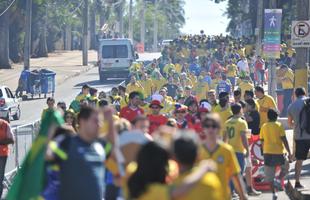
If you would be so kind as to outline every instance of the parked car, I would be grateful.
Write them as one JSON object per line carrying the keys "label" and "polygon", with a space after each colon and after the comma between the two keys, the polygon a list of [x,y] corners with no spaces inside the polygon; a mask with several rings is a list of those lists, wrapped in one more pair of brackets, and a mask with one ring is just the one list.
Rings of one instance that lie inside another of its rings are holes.
{"label": "parked car", "polygon": [[21,113],[20,109],[20,105],[18,100],[13,94],[10,89],[6,86],[0,86],[0,118],[2,118],[8,121],[12,120],[10,119],[19,120],[20,118]]}

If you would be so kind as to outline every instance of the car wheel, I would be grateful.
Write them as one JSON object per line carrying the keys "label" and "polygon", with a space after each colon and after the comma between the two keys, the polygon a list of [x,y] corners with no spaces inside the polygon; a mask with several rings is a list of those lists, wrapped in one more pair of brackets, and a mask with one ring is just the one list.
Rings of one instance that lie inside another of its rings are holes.
{"label": "car wheel", "polygon": [[19,120],[20,118],[21,112],[19,107],[18,110],[17,110],[15,115],[13,115],[13,119],[15,120]]}
{"label": "car wheel", "polygon": [[8,112],[7,117],[5,119],[9,124],[10,122],[10,112]]}

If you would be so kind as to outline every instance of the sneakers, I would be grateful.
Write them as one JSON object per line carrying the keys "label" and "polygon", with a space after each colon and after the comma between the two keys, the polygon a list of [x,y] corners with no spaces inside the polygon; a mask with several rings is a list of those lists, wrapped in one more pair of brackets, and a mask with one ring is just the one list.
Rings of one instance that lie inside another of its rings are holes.
{"label": "sneakers", "polygon": [[278,194],[277,193],[273,193],[272,200],[277,200],[278,198]]}
{"label": "sneakers", "polygon": [[299,183],[301,182],[295,182],[295,189],[303,189],[305,187]]}
{"label": "sneakers", "polygon": [[256,190],[250,187],[247,189],[247,192],[250,197],[251,196],[257,196],[261,195],[261,192],[260,191],[256,191]]}

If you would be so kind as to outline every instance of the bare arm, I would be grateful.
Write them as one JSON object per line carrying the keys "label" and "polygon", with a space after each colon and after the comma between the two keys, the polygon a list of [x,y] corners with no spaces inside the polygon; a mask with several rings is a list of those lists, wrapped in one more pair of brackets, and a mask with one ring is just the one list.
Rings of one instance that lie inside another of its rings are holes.
{"label": "bare arm", "polygon": [[191,174],[187,176],[184,180],[181,185],[176,187],[171,190],[171,198],[174,199],[180,198],[182,196],[191,190],[201,179],[208,171],[212,171],[216,169],[215,164],[213,161],[212,161],[205,160],[201,161],[197,170]]}
{"label": "bare arm", "polygon": [[292,156],[288,142],[286,136],[282,136],[281,139],[287,152],[288,152],[290,161],[291,161]]}
{"label": "bare arm", "polygon": [[294,123],[293,119],[291,115],[288,115],[288,125],[291,129],[292,128],[294,127]]}
{"label": "bare arm", "polygon": [[240,200],[244,200],[248,199],[245,190],[246,192],[245,187],[245,185],[240,174],[237,174],[233,176],[232,179],[235,189],[240,198]]}
{"label": "bare arm", "polygon": [[241,136],[242,142],[243,145],[246,150],[246,157],[248,157],[249,153],[249,151],[248,140],[246,136],[246,132],[241,132]]}

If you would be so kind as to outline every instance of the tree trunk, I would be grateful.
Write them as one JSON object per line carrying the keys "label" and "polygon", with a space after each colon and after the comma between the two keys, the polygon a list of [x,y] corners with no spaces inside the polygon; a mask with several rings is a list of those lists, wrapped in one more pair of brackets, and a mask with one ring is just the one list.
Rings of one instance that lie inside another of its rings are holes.
{"label": "tree trunk", "polygon": [[97,49],[97,45],[95,44],[97,44],[96,33],[96,9],[94,3],[93,3],[91,7],[90,14],[90,23],[89,27],[90,31],[90,49],[96,50]]}
{"label": "tree trunk", "polygon": [[64,33],[65,37],[64,44],[64,49],[67,50],[72,50],[72,36],[71,27],[70,25],[66,25],[65,28],[65,32],[64,30],[65,34]]}
{"label": "tree trunk", "polygon": [[47,17],[48,7],[46,7],[46,13],[43,20],[42,21],[40,31],[39,40],[38,51],[37,56],[40,57],[48,57],[48,53],[46,37],[47,31],[46,32],[47,26]]}
{"label": "tree trunk", "polygon": [[9,12],[5,12],[0,18],[0,69],[10,69],[11,67],[9,56]]}
{"label": "tree trunk", "polygon": [[22,61],[22,56],[20,52],[20,32],[22,31],[20,27],[19,28],[19,24],[17,25],[15,24],[19,23],[15,20],[15,23],[11,23],[10,27],[9,28],[9,56],[12,62],[13,61],[15,63]]}

